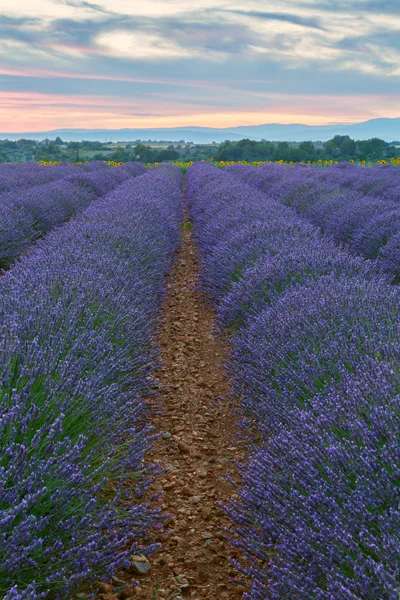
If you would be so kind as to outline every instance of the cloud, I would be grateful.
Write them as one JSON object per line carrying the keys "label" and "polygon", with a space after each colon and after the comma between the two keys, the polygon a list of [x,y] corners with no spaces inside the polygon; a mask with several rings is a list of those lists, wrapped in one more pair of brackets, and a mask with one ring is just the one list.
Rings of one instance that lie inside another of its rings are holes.
{"label": "cloud", "polygon": [[186,58],[194,55],[189,49],[178,45],[175,41],[156,35],[143,32],[132,32],[121,30],[112,30],[114,31],[101,34],[96,38],[96,45],[104,49],[104,53],[127,59],[132,58],[135,60],[160,60],[167,61],[173,58]]}
{"label": "cloud", "polygon": [[21,27],[33,24],[38,23],[38,19],[27,17],[12,17],[4,15],[0,15],[0,26],[6,28],[15,29],[13,28]]}
{"label": "cloud", "polygon": [[115,14],[114,12],[109,10],[104,6],[83,0],[53,0],[58,4],[74,8],[78,8],[100,13],[105,14]]}
{"label": "cloud", "polygon": [[323,29],[323,28],[318,18],[308,18],[289,13],[267,12],[252,10],[234,10],[225,12],[229,12],[247,17],[271,21],[280,21],[303,27],[306,27],[318,29]]}
{"label": "cloud", "polygon": [[[180,109],[182,116],[208,114],[211,122],[218,115],[226,121],[228,115],[266,115],[265,119],[285,104],[286,114],[323,118],[324,109],[328,119],[350,115],[357,121],[357,115],[380,116],[379,104],[372,92],[379,89],[385,109],[397,116],[393,99],[398,99],[398,84],[400,49],[400,7],[380,0],[339,0],[335,3],[322,0],[287,0],[282,10],[271,0],[247,0],[245,9],[242,0],[198,0],[192,5],[182,0],[146,0],[145,4],[128,0],[93,0],[42,0],[38,4],[27,0],[14,0],[0,21],[0,88],[8,93],[32,94],[41,92],[53,97],[74,97],[86,108],[69,113],[71,119],[87,118],[90,103],[95,117],[108,119],[105,103],[110,97],[110,108],[120,107],[122,119],[152,111],[153,116],[178,119]],[[357,98],[359,114],[345,101],[342,109],[326,98]],[[38,102],[32,105],[32,121],[47,112]],[[61,116],[61,103],[54,103],[51,108]],[[308,110],[301,98],[307,96]],[[97,110],[96,97],[102,108]],[[89,106],[83,101],[90,97]]]}
{"label": "cloud", "polygon": [[32,31],[34,31],[35,26],[38,26],[40,22],[36,19],[23,17],[12,17],[4,15],[0,15],[0,40],[14,40],[29,43],[31,42],[33,38]]}
{"label": "cloud", "polygon": [[325,11],[329,13],[340,12],[347,12],[351,14],[357,13],[363,15],[387,14],[392,15],[400,14],[400,6],[395,2],[389,2],[386,0],[336,0],[334,4],[331,0],[315,0],[315,2],[306,1],[302,4],[304,8],[313,10],[317,5],[319,10]]}

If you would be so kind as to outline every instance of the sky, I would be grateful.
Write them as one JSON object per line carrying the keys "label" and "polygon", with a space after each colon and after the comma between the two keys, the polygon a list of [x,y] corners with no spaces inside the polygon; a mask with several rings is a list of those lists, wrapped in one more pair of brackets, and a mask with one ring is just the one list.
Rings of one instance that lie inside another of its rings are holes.
{"label": "sky", "polygon": [[400,117],[400,2],[383,0],[308,0],[278,2],[274,0],[104,0],[11,0],[0,0],[0,132],[30,132],[66,128],[173,127],[191,125],[217,127],[271,123],[303,123],[313,125],[357,122],[378,117]]}

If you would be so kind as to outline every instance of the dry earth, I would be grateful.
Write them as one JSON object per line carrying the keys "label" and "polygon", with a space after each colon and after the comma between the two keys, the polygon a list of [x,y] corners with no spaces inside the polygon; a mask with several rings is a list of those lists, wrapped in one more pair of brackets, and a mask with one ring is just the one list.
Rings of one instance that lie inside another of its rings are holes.
{"label": "dry earth", "polygon": [[[213,329],[214,314],[198,287],[198,259],[191,233],[191,224],[186,220],[182,231],[183,243],[167,282],[167,291],[159,340],[163,365],[155,374],[159,394],[157,401],[163,412],[152,417],[157,432],[162,432],[149,457],[154,462],[160,461],[166,470],[153,487],[152,491],[165,490],[156,503],[171,519],[158,536],[163,548],[149,557],[149,561],[138,558],[136,569],[149,572],[143,574],[122,572],[117,573],[113,581],[100,586],[101,600],[124,600],[131,596],[148,600],[168,600],[184,598],[205,598],[211,600],[240,600],[245,590],[245,582],[242,575],[233,567],[232,560],[238,553],[226,540],[224,530],[230,526],[229,520],[219,504],[235,494],[235,489],[226,480],[227,476],[239,484],[235,462],[244,459],[244,450],[233,444],[235,433],[235,406],[224,371],[228,347],[226,341]],[[132,580],[140,580],[140,586],[132,587]],[[124,581],[129,583],[120,591]]]}

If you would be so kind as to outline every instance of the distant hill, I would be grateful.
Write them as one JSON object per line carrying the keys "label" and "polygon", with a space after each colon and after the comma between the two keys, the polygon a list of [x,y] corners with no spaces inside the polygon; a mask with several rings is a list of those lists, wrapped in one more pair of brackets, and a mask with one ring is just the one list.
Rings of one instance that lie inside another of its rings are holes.
{"label": "distant hill", "polygon": [[349,135],[352,139],[361,140],[377,137],[389,142],[400,138],[400,118],[379,118],[353,124],[343,124],[328,126],[312,126],[301,124],[267,124],[251,126],[241,126],[230,128],[209,128],[192,126],[176,128],[130,129],[59,129],[51,131],[15,133],[0,133],[0,139],[16,140],[23,138],[41,140],[47,138],[54,139],[58,136],[65,141],[76,141],[89,140],[94,141],[131,142],[136,140],[149,141],[179,141],[201,143],[221,142],[227,140],[233,141],[248,138],[256,140],[266,139],[272,141],[293,141],[297,142],[306,140],[317,141],[325,141],[337,135]]}

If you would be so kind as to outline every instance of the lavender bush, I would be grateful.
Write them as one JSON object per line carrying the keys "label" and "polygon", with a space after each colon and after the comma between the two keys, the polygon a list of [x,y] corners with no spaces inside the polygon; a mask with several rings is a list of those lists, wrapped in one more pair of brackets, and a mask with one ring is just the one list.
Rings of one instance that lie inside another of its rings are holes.
{"label": "lavender bush", "polygon": [[[47,235],[0,280],[0,363],[1,367],[0,540],[0,589],[7,600],[34,599],[50,595],[57,598],[68,596],[80,582],[108,576],[137,550],[136,543],[159,517],[139,500],[155,470],[144,462],[144,454],[153,440],[148,420],[148,405],[140,399],[152,389],[151,377],[158,351],[151,337],[163,294],[163,280],[179,242],[179,225],[182,219],[181,172],[173,166],[162,166],[138,178],[130,178],[103,198],[96,200],[78,217]],[[131,481],[130,487],[122,485],[128,477]],[[136,488],[134,499],[127,493]]]}
{"label": "lavender bush", "polygon": [[323,394],[318,394],[311,399],[305,411],[294,410],[289,419],[292,425],[283,427],[254,452],[246,472],[241,500],[232,505],[230,512],[242,535],[240,546],[250,561],[249,573],[253,581],[252,591],[245,597],[257,600],[289,598],[295,600],[310,598],[325,600],[398,599],[400,573],[399,546],[400,511],[399,506],[399,460],[400,456],[399,429],[400,402],[398,377],[383,364],[370,360],[361,364],[358,372],[353,374],[344,369],[340,385],[335,383]]}
{"label": "lavender bush", "polygon": [[296,209],[297,213],[307,219],[326,233],[332,236],[337,243],[345,244],[350,252],[370,259],[374,259],[382,270],[396,276],[393,261],[400,263],[400,254],[394,255],[394,249],[388,251],[392,259],[388,262],[385,247],[392,237],[400,233],[400,222],[397,216],[400,199],[400,172],[397,167],[388,165],[368,168],[347,164],[336,165],[328,169],[300,165],[293,167],[272,164],[257,168],[241,165],[232,165],[226,169],[229,173],[257,189],[266,193],[272,198]]}
{"label": "lavender bush", "polygon": [[[279,295],[295,286],[316,280],[321,277],[331,275],[340,278],[344,275],[351,277],[362,273],[367,277],[374,272],[369,264],[364,264],[361,258],[350,258],[347,254],[336,248],[328,240],[300,237],[296,239],[292,235],[280,234],[276,241],[269,231],[269,235],[267,239],[274,251],[259,259],[251,266],[246,268],[238,281],[233,283],[227,293],[223,295],[218,306],[218,321],[221,326],[233,331],[238,329],[246,323],[247,319],[252,318],[276,301]],[[274,249],[274,244],[280,242],[281,246],[278,250]]]}
{"label": "lavender bush", "polygon": [[383,271],[392,275],[394,283],[400,283],[400,231],[390,237],[386,244],[381,249],[378,256],[379,262]]}
{"label": "lavender bush", "polygon": [[[248,184],[261,175],[240,166],[240,177],[197,164],[188,171],[187,191],[196,239],[202,259],[202,284],[216,307],[218,324],[234,331],[229,368],[236,396],[242,400],[243,430],[249,432],[250,461],[241,468],[243,480],[238,499],[227,507],[237,535],[232,539],[249,560],[240,566],[251,579],[251,591],[244,596],[249,600],[301,600],[312,598],[323,600],[396,600],[400,584],[400,528],[399,427],[400,357],[399,352],[400,292],[373,262],[354,257],[282,204],[275,187],[279,185],[278,165],[271,166],[271,184],[264,178],[265,194]],[[357,198],[371,189],[356,177],[353,168],[334,171],[330,197],[340,197],[333,187],[339,179]],[[396,264],[389,252],[394,235],[386,246],[388,264]],[[306,190],[307,167],[297,181]],[[379,190],[392,188],[383,176]],[[285,198],[295,199],[286,181]],[[309,206],[305,193],[298,206]]]}
{"label": "lavender bush", "polygon": [[[286,409],[296,406],[302,408],[309,397],[321,392],[333,382],[339,380],[341,368],[347,368],[350,372],[357,371],[359,363],[365,355],[378,356],[395,367],[399,359],[398,349],[395,342],[398,328],[400,294],[397,289],[378,280],[367,281],[362,277],[349,277],[345,274],[339,277],[330,275],[289,290],[252,320],[245,329],[236,335],[233,340],[232,370],[239,383],[235,386],[238,393],[243,394],[243,404],[247,412],[258,419],[273,432],[286,418]],[[260,404],[260,396],[269,400]]]}
{"label": "lavender bush", "polygon": [[360,255],[370,259],[376,259],[379,255],[380,261],[385,254],[384,248],[391,238],[397,234],[400,230],[400,207],[396,207],[391,210],[386,210],[379,213],[361,228],[358,229],[355,237],[352,243],[352,250]]}
{"label": "lavender bush", "polygon": [[29,162],[20,164],[0,164],[0,193],[7,191],[11,191],[17,188],[23,189],[55,181],[64,177],[71,173],[76,168],[67,165],[49,166],[45,167],[36,163]]}
{"label": "lavender bush", "polygon": [[[112,169],[104,165],[89,172],[79,169],[75,171],[70,167],[68,176],[53,182],[31,187],[19,188],[0,194],[0,269],[8,268],[24,249],[40,237],[84,208],[95,198],[101,196],[115,187],[131,176],[143,174],[145,170],[141,164],[135,163],[131,167]],[[48,167],[51,168],[65,170],[63,167]],[[47,166],[40,169],[46,170]]]}

